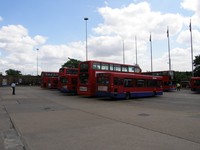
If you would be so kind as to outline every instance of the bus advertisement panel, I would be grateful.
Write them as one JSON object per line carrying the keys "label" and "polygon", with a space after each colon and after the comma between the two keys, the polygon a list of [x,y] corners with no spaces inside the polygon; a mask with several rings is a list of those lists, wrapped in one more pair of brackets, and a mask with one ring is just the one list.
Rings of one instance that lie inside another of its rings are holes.
{"label": "bus advertisement panel", "polygon": [[62,92],[67,93],[77,93],[77,89],[78,75],[78,69],[76,68],[60,68],[59,71],[58,89]]}
{"label": "bus advertisement panel", "polygon": [[192,77],[190,81],[191,90],[194,91],[200,92],[200,77]]}
{"label": "bus advertisement panel", "polygon": [[136,73],[141,73],[141,70],[139,66],[137,65],[131,65],[112,63],[108,62],[94,61],[86,61],[80,63],[78,69],[79,74],[78,83],[78,87],[77,89],[78,95],[89,96],[96,96],[96,75],[97,73],[106,72],[117,72]]}
{"label": "bus advertisement panel", "polygon": [[57,88],[58,80],[58,72],[41,72],[41,87],[44,88]]}
{"label": "bus advertisement panel", "polygon": [[162,77],[156,76],[145,75],[137,74],[117,73],[98,73],[97,76],[97,87],[96,85],[97,91],[97,96],[104,97],[109,97],[119,99],[126,99],[138,97],[146,97],[158,95],[162,95],[163,94],[162,83]]}
{"label": "bus advertisement panel", "polygon": [[175,71],[156,71],[154,72],[142,72],[142,74],[146,75],[161,76],[163,79],[162,83],[163,87],[163,91],[171,91],[176,90],[175,75]]}

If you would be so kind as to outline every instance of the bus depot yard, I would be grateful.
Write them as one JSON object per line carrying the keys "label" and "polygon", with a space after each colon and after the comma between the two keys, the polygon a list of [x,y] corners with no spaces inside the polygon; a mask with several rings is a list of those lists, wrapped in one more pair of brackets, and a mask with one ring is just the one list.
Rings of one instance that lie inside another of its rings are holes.
{"label": "bus depot yard", "polygon": [[70,96],[65,93],[61,93],[56,89],[48,89],[35,86],[16,86],[16,95],[12,95],[11,87],[0,87],[0,135],[0,149],[3,150],[95,150],[143,150],[200,150],[200,102],[199,95],[190,90],[181,89],[180,91],[165,92],[160,96],[144,98],[137,98],[126,100],[114,100],[107,98],[90,98],[77,95]]}

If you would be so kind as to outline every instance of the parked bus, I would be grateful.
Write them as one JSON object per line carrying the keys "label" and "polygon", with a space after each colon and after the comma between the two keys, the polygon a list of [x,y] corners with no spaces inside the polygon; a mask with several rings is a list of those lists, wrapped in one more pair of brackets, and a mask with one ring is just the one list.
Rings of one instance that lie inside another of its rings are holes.
{"label": "parked bus", "polygon": [[58,80],[58,72],[41,72],[41,87],[44,88],[57,88]]}
{"label": "parked bus", "polygon": [[105,97],[109,97],[119,99],[126,99],[138,97],[146,97],[158,95],[162,95],[163,94],[162,83],[162,77],[158,76],[145,75],[137,74],[119,73],[115,73],[111,72],[113,73],[98,73],[97,76],[97,84],[96,89],[97,87],[97,96]]}
{"label": "parked bus", "polygon": [[141,73],[141,70],[139,66],[137,65],[131,65],[112,63],[108,62],[94,61],[86,61],[80,63],[78,69],[79,75],[77,93],[78,91],[78,95],[89,96],[96,96],[96,88],[95,90],[96,84],[96,75],[97,73],[106,72],[117,72],[136,73]]}
{"label": "parked bus", "polygon": [[59,71],[58,84],[58,88],[61,92],[68,93],[77,93],[77,89],[78,75],[78,69],[76,68],[60,68]]}
{"label": "parked bus", "polygon": [[200,77],[192,77],[190,81],[191,90],[194,91],[200,92]]}
{"label": "parked bus", "polygon": [[176,90],[175,75],[175,71],[157,71],[155,72],[142,72],[142,74],[146,75],[161,76],[163,79],[162,83],[163,87],[163,91],[171,91]]}

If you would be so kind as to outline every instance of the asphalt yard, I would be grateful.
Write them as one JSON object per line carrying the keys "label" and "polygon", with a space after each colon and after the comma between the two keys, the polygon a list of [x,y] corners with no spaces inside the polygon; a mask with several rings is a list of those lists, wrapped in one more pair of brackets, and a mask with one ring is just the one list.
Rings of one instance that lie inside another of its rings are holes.
{"label": "asphalt yard", "polygon": [[0,150],[200,150],[200,94],[195,94],[189,90],[185,90],[170,92],[166,92],[161,96],[146,98],[141,98],[126,100],[112,100],[105,98],[88,98],[77,96],[69,96],[56,90],[41,89],[40,87],[33,87],[16,87],[16,95],[12,95],[10,87],[0,87],[0,130],[1,134],[0,141]]}

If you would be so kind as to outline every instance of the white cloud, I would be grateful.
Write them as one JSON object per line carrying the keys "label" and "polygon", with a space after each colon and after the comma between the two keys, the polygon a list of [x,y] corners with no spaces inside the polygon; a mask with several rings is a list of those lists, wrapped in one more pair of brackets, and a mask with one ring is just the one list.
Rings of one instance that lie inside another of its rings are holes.
{"label": "white cloud", "polygon": [[4,20],[3,19],[0,15],[0,21]]}
{"label": "white cloud", "polygon": [[18,68],[19,69],[23,68],[18,66],[30,66],[30,65],[34,66],[36,63],[35,64],[36,56],[36,52],[32,50],[36,47],[40,44],[41,44],[45,43],[46,39],[47,38],[38,35],[33,38],[30,37],[26,28],[21,25],[7,25],[9,26],[4,26],[0,28],[0,44],[1,56],[3,60],[2,62],[1,60],[1,65],[4,65],[0,68],[2,69],[3,66],[3,70],[6,69],[11,69],[9,68],[13,67],[12,69]]}
{"label": "white cloud", "polygon": [[182,18],[183,17],[178,14],[163,14],[160,12],[155,12],[151,11],[150,5],[146,2],[142,2],[142,3],[135,4],[131,4],[126,7],[120,8],[116,8],[114,9],[107,6],[105,7],[99,8],[99,12],[102,16],[104,20],[104,24],[99,24],[99,26],[94,29],[95,32],[101,35],[118,35],[124,38],[131,38],[136,35],[140,35],[140,37],[144,39],[148,36],[150,32],[154,32],[155,36],[159,39],[164,38],[163,33],[167,32],[166,31],[166,26],[169,25],[172,30],[172,35],[176,34],[181,30],[182,26]]}
{"label": "white cloud", "polygon": [[199,2],[199,0],[183,0],[183,3],[182,1],[181,6],[185,9],[193,11],[198,11],[196,10],[200,9],[199,7],[198,9],[199,4],[198,6]]}
{"label": "white cloud", "polygon": [[200,27],[200,1],[198,0],[184,0],[181,4],[181,5],[184,9],[189,10],[193,12],[194,12],[194,15],[190,18],[192,19],[192,23],[195,27],[196,26]]}

